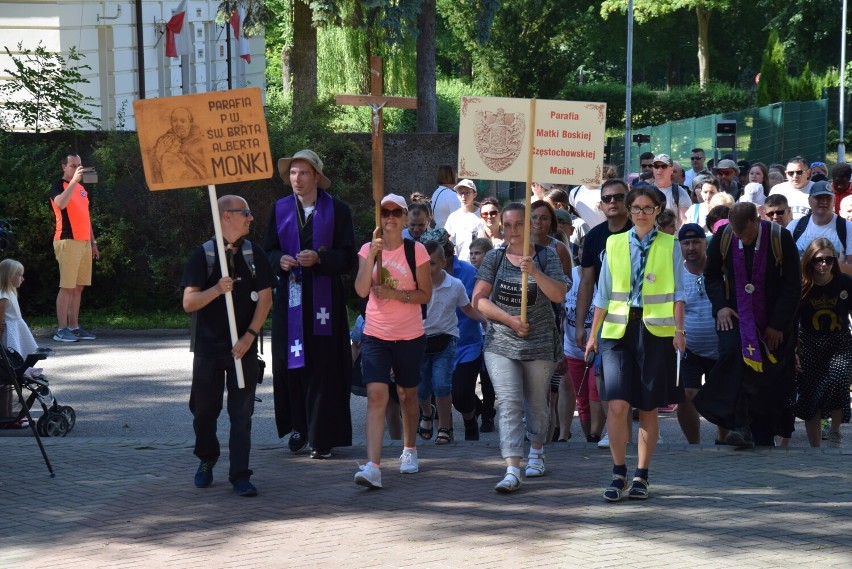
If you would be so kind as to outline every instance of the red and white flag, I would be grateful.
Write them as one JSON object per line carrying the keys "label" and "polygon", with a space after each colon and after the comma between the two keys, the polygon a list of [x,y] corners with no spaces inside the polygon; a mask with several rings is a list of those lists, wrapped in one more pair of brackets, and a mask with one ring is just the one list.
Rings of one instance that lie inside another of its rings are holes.
{"label": "red and white flag", "polygon": [[251,64],[251,55],[249,41],[247,38],[243,37],[242,28],[242,23],[244,22],[246,12],[245,7],[239,6],[237,9],[232,11],[230,15],[230,21],[233,31],[234,37],[238,42],[238,49],[239,57],[243,58],[247,63]]}
{"label": "red and white flag", "polygon": [[166,56],[175,58],[184,55],[189,55],[191,50],[191,42],[186,4],[186,0],[182,0],[166,26]]}

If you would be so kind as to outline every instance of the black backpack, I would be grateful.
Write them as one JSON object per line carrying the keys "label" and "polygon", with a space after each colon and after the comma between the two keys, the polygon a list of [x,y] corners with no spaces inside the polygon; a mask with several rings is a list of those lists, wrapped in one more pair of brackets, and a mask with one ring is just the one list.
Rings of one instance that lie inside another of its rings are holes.
{"label": "black backpack", "polygon": [[[846,255],[846,244],[847,234],[846,219],[840,216],[835,216],[835,226],[839,241],[840,241],[843,255]],[[796,244],[801,236],[802,236],[807,227],[811,217],[811,213],[808,214],[799,219],[793,232],[793,239]]]}

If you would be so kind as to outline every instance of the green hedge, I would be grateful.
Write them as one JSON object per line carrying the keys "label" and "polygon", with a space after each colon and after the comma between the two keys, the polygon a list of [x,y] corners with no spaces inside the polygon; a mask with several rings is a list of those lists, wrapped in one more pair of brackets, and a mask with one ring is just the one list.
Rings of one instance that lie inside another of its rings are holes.
{"label": "green hedge", "polygon": [[[17,245],[13,251],[0,252],[0,258],[15,257],[25,265],[26,278],[20,297],[25,315],[53,315],[59,275],[52,249],[53,215],[49,202],[50,183],[60,175],[60,156],[65,149],[76,149],[85,165],[96,165],[100,182],[87,188],[91,194],[93,223],[103,258],[95,264],[93,284],[84,294],[82,319],[87,308],[101,308],[120,313],[180,310],[180,284],[183,268],[191,250],[213,234],[207,188],[200,188],[150,192],[145,182],[137,134],[130,132],[88,133],[81,134],[51,133],[50,137],[0,133],[0,166],[6,174],[0,183],[0,218],[11,222]],[[328,133],[328,109],[320,106],[299,119],[291,117],[287,105],[273,98],[270,102],[270,140],[273,157],[288,156],[303,148],[313,148],[326,160],[326,174],[333,180],[335,195],[352,205],[359,239],[373,229],[369,154],[344,137]],[[270,180],[217,186],[217,194],[235,193],[247,198],[256,219],[249,238],[261,242],[276,200],[291,192],[277,175]]]}
{"label": "green hedge", "polygon": [[[631,100],[632,128],[638,128],[657,125],[676,120],[744,109],[753,106],[753,94],[748,91],[712,82],[705,91],[696,86],[674,88],[668,91],[656,91],[643,84],[633,85]],[[587,85],[569,85],[560,93],[563,100],[603,102],[607,103],[607,129],[624,130],[626,119],[626,88],[623,84],[604,83]]]}

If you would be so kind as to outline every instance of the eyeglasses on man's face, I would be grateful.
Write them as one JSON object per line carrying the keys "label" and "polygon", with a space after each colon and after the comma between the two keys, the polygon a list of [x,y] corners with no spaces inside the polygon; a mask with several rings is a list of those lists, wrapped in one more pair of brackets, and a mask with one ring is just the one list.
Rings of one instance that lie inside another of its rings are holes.
{"label": "eyeglasses on man's face", "polygon": [[772,218],[770,217],[780,216],[784,215],[787,211],[787,207],[782,209],[776,210],[766,210],[765,213],[766,216]]}
{"label": "eyeglasses on man's face", "polygon": [[690,157],[691,161],[700,161],[704,159],[704,157],[702,156],[692,156]]}
{"label": "eyeglasses on man's face", "polygon": [[652,163],[641,163],[640,166],[643,170],[646,169],[652,169],[653,165]]}
{"label": "eyeglasses on man's face", "polygon": [[804,174],[804,170],[800,169],[798,170],[790,170],[786,171],[787,176],[790,177],[799,176]]}
{"label": "eyeglasses on man's face", "polygon": [[616,193],[618,194],[602,195],[601,198],[601,202],[608,204],[614,201],[617,202],[621,202],[625,200],[626,194],[622,193]]}
{"label": "eyeglasses on man's face", "polygon": [[248,208],[239,208],[235,209],[226,209],[225,211],[229,213],[241,213],[243,216],[247,218],[252,216],[251,210]]}

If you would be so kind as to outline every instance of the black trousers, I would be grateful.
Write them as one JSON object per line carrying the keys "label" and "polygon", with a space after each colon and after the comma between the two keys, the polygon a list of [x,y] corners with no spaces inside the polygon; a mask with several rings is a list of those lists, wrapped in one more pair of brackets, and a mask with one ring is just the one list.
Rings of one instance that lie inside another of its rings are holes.
{"label": "black trousers", "polygon": [[202,462],[216,462],[220,455],[220,446],[217,436],[217,421],[222,409],[224,392],[227,388],[227,409],[230,421],[229,451],[230,455],[229,479],[232,483],[238,480],[251,478],[252,472],[249,468],[249,457],[251,446],[251,427],[258,373],[256,351],[252,350],[241,359],[245,384],[245,388],[238,389],[233,357],[196,355],[193,361],[193,375],[189,406],[194,418],[193,423],[196,439],[194,453]]}
{"label": "black trousers", "polygon": [[483,357],[481,353],[475,360],[468,362],[458,363],[455,368],[452,379],[452,397],[453,405],[459,413],[465,414],[473,412],[477,409],[477,397],[475,391],[477,378],[482,368]]}

